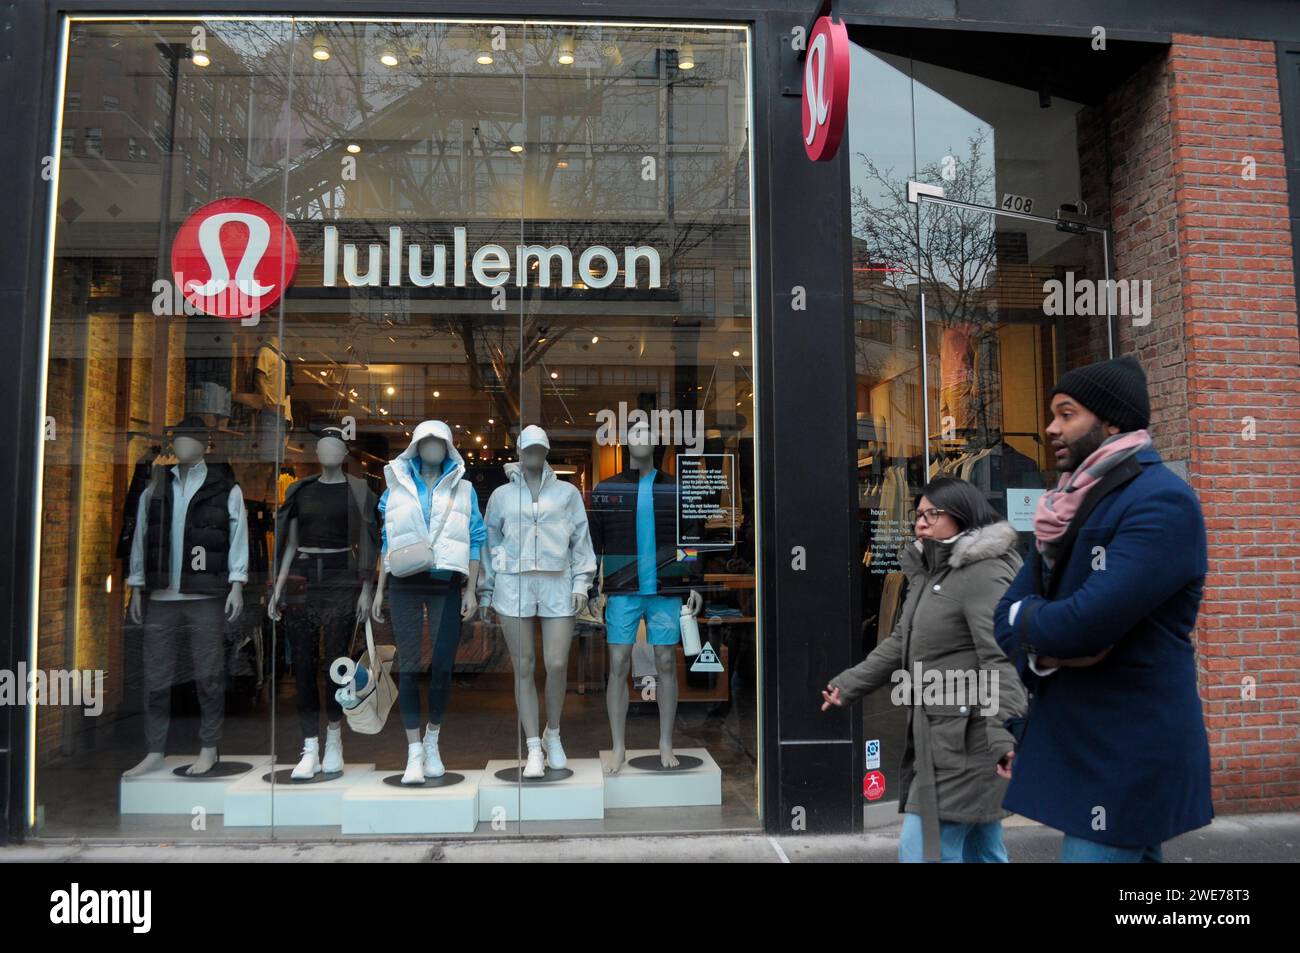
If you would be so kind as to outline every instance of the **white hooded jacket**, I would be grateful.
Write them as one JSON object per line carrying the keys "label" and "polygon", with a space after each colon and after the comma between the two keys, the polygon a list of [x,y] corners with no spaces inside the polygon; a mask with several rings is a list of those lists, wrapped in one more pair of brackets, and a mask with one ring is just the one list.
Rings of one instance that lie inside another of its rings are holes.
{"label": "white hooded jacket", "polygon": [[497,572],[515,574],[533,571],[568,571],[572,579],[572,592],[586,594],[595,576],[596,562],[589,532],[587,514],[580,492],[574,486],[559,479],[551,467],[544,462],[538,501],[535,508],[519,463],[508,463],[503,468],[510,481],[494,490],[488,502],[484,519],[487,529],[487,555],[482,559],[478,587],[479,601],[490,602]]}
{"label": "white hooded jacket", "polygon": [[[384,569],[389,570],[389,553],[405,546],[420,543],[431,546],[434,553],[434,569],[451,570],[467,575],[471,558],[471,525],[477,515],[472,485],[462,479],[465,471],[464,461],[454,444],[450,428],[443,421],[427,420],[420,423],[413,432],[411,442],[398,457],[385,466],[384,473],[387,488],[381,503],[384,531]],[[431,436],[441,438],[447,447],[450,464],[432,488],[427,522],[420,499],[418,446],[421,440]],[[454,494],[449,510],[448,498]]]}

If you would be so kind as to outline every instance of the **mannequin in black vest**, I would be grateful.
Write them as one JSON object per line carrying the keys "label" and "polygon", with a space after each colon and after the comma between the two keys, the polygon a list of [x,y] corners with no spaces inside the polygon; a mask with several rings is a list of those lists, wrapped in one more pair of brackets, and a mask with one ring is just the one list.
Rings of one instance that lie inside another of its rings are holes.
{"label": "mannequin in black vest", "polygon": [[[208,442],[208,426],[198,417],[188,417],[171,429],[176,466],[156,467],[151,482],[140,498],[128,583],[133,589],[129,610],[131,621],[144,624],[146,758],[123,774],[128,778],[162,769],[170,715],[170,690],[177,677],[177,656],[180,643],[188,637],[201,710],[199,756],[186,772],[191,775],[207,774],[216,762],[224,711],[224,623],[239,618],[243,610],[242,590],[248,571],[247,523],[242,493],[227,463],[206,464],[204,457]],[[149,591],[147,611],[143,592]]]}

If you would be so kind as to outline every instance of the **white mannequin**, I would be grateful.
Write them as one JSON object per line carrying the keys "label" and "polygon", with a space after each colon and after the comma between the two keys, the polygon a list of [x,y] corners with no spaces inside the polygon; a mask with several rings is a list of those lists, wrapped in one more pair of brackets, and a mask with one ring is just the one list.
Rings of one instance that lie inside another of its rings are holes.
{"label": "white mannequin", "polygon": [[[417,451],[422,462],[421,475],[430,496],[441,475],[441,468],[447,457],[447,449],[442,440],[430,435],[420,441]],[[474,559],[469,562],[468,581],[462,597],[461,620],[468,619],[476,613],[478,607],[476,589],[480,565],[479,560]],[[376,622],[383,622],[383,603],[387,574],[382,558],[379,562],[379,575],[370,609],[371,619]],[[419,729],[406,729],[408,747],[420,743]],[[436,735],[441,726],[430,723],[427,730]]]}
{"label": "white mannequin", "polygon": [[[629,679],[633,645],[608,644],[610,673],[607,688],[607,710],[612,734],[612,756],[605,773],[618,774],[626,760],[625,726],[629,702]],[[677,767],[680,763],[673,752],[672,739],[678,696],[676,665],[677,645],[653,645],[656,670],[656,697],[660,718],[659,746],[661,765],[666,768]],[[654,469],[654,448],[651,442],[648,424],[638,423],[629,428],[627,446],[631,468],[641,473]],[[691,589],[686,603],[692,614],[698,614],[703,602],[700,592]]]}
{"label": "white mannequin", "polygon": [[[173,437],[173,447],[182,484],[192,469],[203,460],[207,448],[206,443],[190,436],[179,434]],[[232,582],[224,606],[225,618],[229,621],[237,620],[243,611],[242,582]],[[190,775],[206,774],[216,764],[217,752],[216,747],[201,747],[199,755],[185,772]],[[161,769],[164,765],[164,752],[149,752],[141,762],[124,772],[125,777],[140,775]],[[141,587],[133,587],[129,608],[130,621],[138,625],[143,623],[143,596]]]}
{"label": "white mannequin", "polygon": [[[575,626],[575,616],[587,607],[587,593],[572,592],[570,596],[571,615],[565,616],[512,616],[495,610],[486,602],[482,608],[482,619],[489,624],[499,619],[511,656],[514,673],[515,696],[519,717],[529,748],[528,762],[523,771],[523,777],[542,777],[546,773],[542,747],[543,739],[539,732],[539,706],[534,674],[535,666],[535,632],[540,624],[546,673],[545,696],[547,720],[547,743],[550,747],[554,767],[563,767],[565,759],[558,739],[567,684],[568,659]],[[521,476],[534,505],[539,501],[548,451],[546,444],[538,442],[522,447],[519,452]],[[545,439],[541,428],[528,428],[537,432]]]}
{"label": "white mannequin", "polygon": [[[268,617],[277,622],[281,621],[283,595],[296,555],[300,552],[315,554],[347,552],[347,549],[325,549],[317,547],[303,547],[299,545],[299,521],[296,516],[290,521],[284,550],[272,597],[267,608]],[[322,468],[318,483],[335,485],[347,482],[342,467],[349,454],[346,443],[334,436],[323,436],[316,442],[316,457]],[[318,737],[305,737],[303,756],[291,775],[297,779],[309,779],[321,770]],[[342,771],[341,721],[329,721],[327,727],[327,760],[331,764],[325,771]],[[371,579],[367,578],[364,582],[356,603],[356,623],[361,623],[370,609],[373,587]],[[330,753],[337,751],[337,759],[329,758]]]}

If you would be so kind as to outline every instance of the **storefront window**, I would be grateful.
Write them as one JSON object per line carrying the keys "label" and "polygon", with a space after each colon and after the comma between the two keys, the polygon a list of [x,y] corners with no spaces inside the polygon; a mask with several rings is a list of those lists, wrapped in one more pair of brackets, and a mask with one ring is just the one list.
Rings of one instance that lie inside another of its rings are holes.
{"label": "storefront window", "polygon": [[[1062,296],[1108,278],[1105,229],[1086,223],[1081,174],[1085,107],[1067,100],[1044,100],[1031,91],[907,56],[853,46],[850,123],[860,544],[862,557],[861,651],[868,652],[891,634],[907,589],[897,552],[913,538],[912,502],[928,481],[942,474],[968,480],[1020,531],[1022,549],[1030,543],[1032,505],[1056,477],[1044,435],[1052,384],[1063,371],[1110,356],[1111,336],[1106,312],[1055,308],[1048,301],[1051,282],[1060,282]],[[863,701],[868,770],[881,775],[865,793],[869,800],[894,801],[901,795],[896,772],[906,741],[906,711],[881,690]],[[909,181],[941,190],[909,202]]]}
{"label": "storefront window", "polygon": [[[64,136],[83,130],[84,148],[60,157],[50,326],[37,666],[102,672],[102,711],[40,708],[34,762],[37,831],[52,834],[283,837],[755,828],[758,824],[756,589],[748,32],[742,29],[525,23],[341,22],[270,17],[181,21],[70,21],[67,89],[93,89],[121,105],[93,111],[65,96]],[[382,709],[344,662],[340,703],[329,668],[366,651],[368,627],[378,658],[367,658],[369,685],[386,691],[385,658],[398,695],[379,731],[369,732],[347,689]]]}

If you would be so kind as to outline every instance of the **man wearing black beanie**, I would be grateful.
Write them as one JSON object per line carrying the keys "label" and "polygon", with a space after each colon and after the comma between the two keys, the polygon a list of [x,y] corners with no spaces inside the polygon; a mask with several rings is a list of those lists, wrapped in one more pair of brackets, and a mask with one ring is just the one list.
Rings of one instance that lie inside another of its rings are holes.
{"label": "man wearing black beanie", "polygon": [[1031,706],[1021,732],[1003,807],[1064,832],[1061,861],[1160,861],[1163,841],[1211,822],[1209,751],[1198,690],[1192,634],[1207,572],[1206,534],[1199,502],[1190,487],[1164,465],[1149,438],[1150,403],[1143,368],[1133,357],[1122,357],[1071,370],[1060,377],[1051,397],[1052,418],[1046,430],[1061,475],[1058,486],[1042,495],[1034,516],[1035,546],[995,611],[995,635],[1030,690]]}

